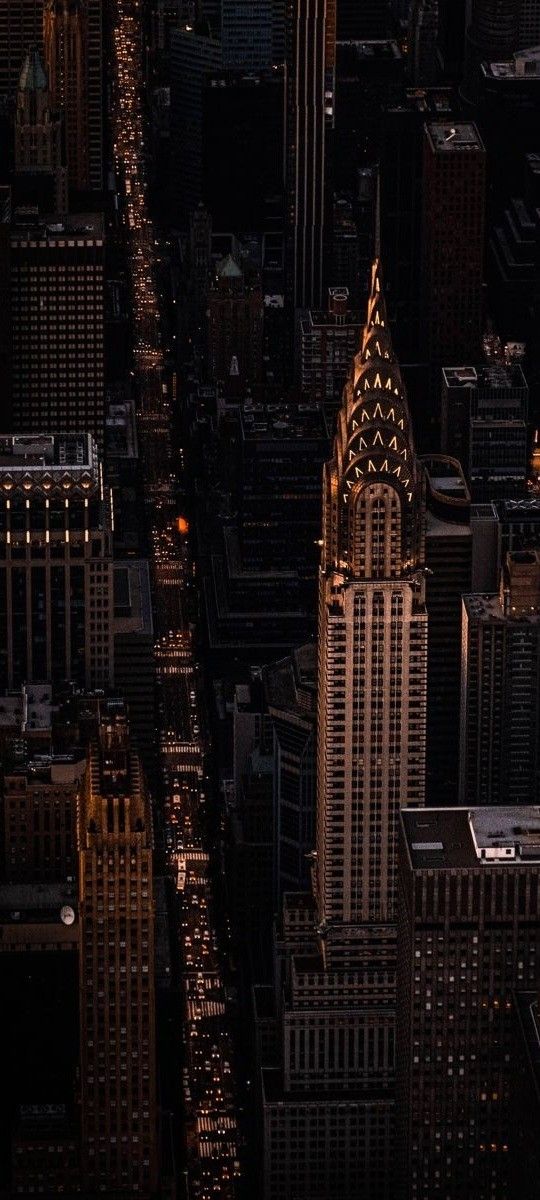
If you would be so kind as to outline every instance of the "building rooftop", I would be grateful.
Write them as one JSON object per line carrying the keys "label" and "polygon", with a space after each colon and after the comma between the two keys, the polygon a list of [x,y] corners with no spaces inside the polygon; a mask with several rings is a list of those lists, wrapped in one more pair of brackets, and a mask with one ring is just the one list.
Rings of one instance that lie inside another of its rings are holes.
{"label": "building rooftop", "polygon": [[432,150],[436,153],[443,153],[486,152],[479,132],[476,125],[470,122],[427,122],[426,131]]}
{"label": "building rooftop", "polygon": [[418,809],[403,809],[401,815],[402,824],[411,865],[414,870],[447,870],[453,868],[468,868],[483,864],[509,866],[526,862],[540,862],[540,808],[535,806],[487,806],[478,808]]}
{"label": "building rooftop", "polygon": [[35,475],[57,468],[70,472],[73,467],[80,471],[94,468],[97,461],[97,448],[92,436],[88,433],[72,434],[59,433],[51,435],[38,434],[32,435],[0,436],[0,472],[9,469],[10,475],[17,473]]}
{"label": "building rooftop", "polygon": [[68,881],[57,883],[9,883],[0,885],[0,923],[32,923],[45,921],[68,925],[74,924],[76,911],[75,886]]}
{"label": "building rooftop", "polygon": [[30,732],[51,730],[53,706],[52,687],[49,683],[24,685],[19,692],[0,695],[0,730],[10,731],[19,731],[21,735]]}
{"label": "building rooftop", "polygon": [[56,215],[40,215],[36,209],[17,208],[14,213],[11,228],[11,241],[16,245],[25,245],[29,243],[44,246],[53,242],[76,246],[91,242],[99,245],[103,244],[105,230],[103,213],[84,213],[70,214],[60,217]]}
{"label": "building rooftop", "polygon": [[504,61],[482,63],[481,68],[485,77],[500,80],[521,81],[535,79],[540,80],[540,46],[529,47],[515,52],[512,59]]}
{"label": "building rooftop", "polygon": [[291,404],[285,402],[265,403],[246,400],[242,406],[240,414],[243,438],[249,441],[266,441],[270,439],[281,440],[326,439],[328,435],[326,419],[320,404],[308,401]]}
{"label": "building rooftop", "polygon": [[442,371],[444,381],[447,387],[455,388],[460,387],[464,388],[487,389],[491,391],[522,389],[526,392],[528,386],[521,366],[517,363],[483,364],[479,366],[468,366],[444,367]]}

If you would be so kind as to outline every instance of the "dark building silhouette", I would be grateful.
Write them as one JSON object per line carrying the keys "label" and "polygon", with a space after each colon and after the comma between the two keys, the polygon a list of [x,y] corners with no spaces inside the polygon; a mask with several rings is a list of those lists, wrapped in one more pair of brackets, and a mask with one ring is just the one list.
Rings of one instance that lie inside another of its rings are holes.
{"label": "dark building silhouette", "polygon": [[472,804],[512,804],[537,803],[540,797],[540,549],[509,551],[503,566],[498,593],[465,595],[463,599],[460,792],[461,803]]}
{"label": "dark building silhouette", "polygon": [[0,312],[0,325],[10,323],[5,335],[11,344],[12,428],[19,434],[51,434],[57,431],[88,431],[102,448],[104,435],[104,273],[105,251],[104,220],[100,213],[60,217],[16,216],[9,233],[8,264],[10,283],[10,310]]}
{"label": "dark building silhouette", "polygon": [[470,497],[460,464],[454,459],[441,456],[432,456],[423,460],[427,484],[426,551],[426,604],[428,616],[428,662],[427,695],[426,786],[428,802],[439,805],[456,802],[459,783],[459,764],[456,752],[456,730],[459,725],[461,681],[461,631],[462,595],[471,588],[472,570],[472,540],[470,524]]}
{"label": "dark building silhouette", "polygon": [[484,247],[485,174],[485,149],[475,124],[436,121],[426,123],[424,134],[422,217],[423,225],[422,256],[423,328],[427,357],[431,365],[445,361],[474,361],[479,356],[482,330],[482,278]]}
{"label": "dark building silhouette", "polygon": [[263,299],[260,280],[254,272],[251,274],[229,255],[218,263],[209,293],[208,318],[208,337],[209,375],[212,382],[221,384],[225,391],[239,396],[245,394],[246,389],[257,389],[262,379],[263,330]]}
{"label": "dark building silhouette", "polygon": [[43,45],[43,0],[11,0],[0,5],[0,98],[14,100],[22,64],[30,46],[34,46],[41,52]]}
{"label": "dark building silhouette", "polygon": [[480,88],[480,66],[483,61],[499,61],[508,59],[519,46],[521,0],[473,0],[470,10],[470,17],[466,32],[465,77],[462,87],[464,98],[471,103],[477,102]]}
{"label": "dark building silhouette", "polygon": [[443,450],[459,459],[463,466],[473,503],[525,496],[528,461],[528,440],[527,425],[529,390],[521,367],[516,363],[442,368],[441,438]]}
{"label": "dark building silhouette", "polygon": [[287,0],[286,15],[286,66],[285,79],[286,135],[285,181],[286,193],[286,284],[287,300],[291,314],[298,308],[321,307],[323,292],[323,260],[328,233],[327,156],[326,134],[333,124],[336,0]]}
{"label": "dark building silhouette", "polygon": [[67,211],[67,179],[64,159],[63,126],[59,112],[54,108],[46,73],[39,52],[34,47],[25,58],[18,83],[15,120],[15,170],[13,180],[13,200],[16,205],[37,205],[42,213],[52,212],[62,214]]}
{"label": "dark building silhouette", "polygon": [[519,1131],[510,1097],[516,1068],[514,1013],[516,988],[537,992],[539,983],[540,815],[538,807],[409,810],[402,813],[399,857],[400,903],[398,949],[398,1118],[399,1126],[398,1185],[395,1195],[421,1198],[476,1196],[510,1200],[520,1194],[511,1189],[511,1162]]}
{"label": "dark building silhouette", "polygon": [[283,74],[280,69],[266,72],[243,74],[238,71],[214,73],[205,80],[202,97],[203,113],[203,195],[216,229],[239,231],[262,231],[268,221],[271,202],[283,192]]}

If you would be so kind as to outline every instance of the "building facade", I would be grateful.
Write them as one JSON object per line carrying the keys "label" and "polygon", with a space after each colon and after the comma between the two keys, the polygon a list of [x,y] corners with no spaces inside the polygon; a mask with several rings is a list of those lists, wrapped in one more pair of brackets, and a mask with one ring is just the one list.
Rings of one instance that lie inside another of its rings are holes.
{"label": "building facade", "polygon": [[443,450],[459,459],[465,472],[473,503],[525,496],[528,459],[528,443],[527,424],[529,389],[521,367],[517,363],[497,364],[478,366],[447,367],[442,370],[441,438]]}
{"label": "building facade", "polygon": [[508,1200],[524,1193],[513,1190],[511,1164],[520,1136],[517,1108],[512,1101],[516,1055],[515,1026],[515,989],[537,992],[540,981],[540,810],[531,806],[518,807],[433,809],[403,812],[400,848],[400,899],[398,971],[400,1002],[398,1013],[399,1197],[453,1200],[463,1196],[494,1200]]}
{"label": "building facade", "polygon": [[155,1192],[157,1175],[154,959],[154,910],[152,860],[152,829],[150,805],[138,757],[130,741],[124,705],[112,701],[103,707],[97,741],[91,745],[84,798],[79,817],[80,995],[82,1113],[82,1173],[87,1191],[118,1191],[148,1197]]}
{"label": "building facade", "polygon": [[336,0],[288,0],[286,12],[286,69],[285,76],[286,134],[285,173],[286,191],[286,292],[290,310],[321,307],[323,294],[323,259],[325,247],[327,215],[326,172],[327,162],[326,131],[333,124]]}
{"label": "building facade", "polygon": [[540,549],[509,551],[501,573],[499,593],[463,596],[462,641],[460,799],[463,804],[514,804],[537,803],[540,798]]}
{"label": "building facade", "polygon": [[[485,177],[486,154],[478,129],[473,123],[432,121],[426,124],[424,130],[422,273],[424,336],[426,340],[426,358],[433,364],[449,361],[475,361],[480,352],[482,325],[482,279],[484,244]],[[461,253],[456,254],[456,245],[461,246]]]}
{"label": "building facade", "polygon": [[112,516],[110,491],[103,485],[102,470],[96,446],[89,435],[62,435],[0,438],[0,514],[3,557],[0,569],[0,687],[14,689],[29,681],[63,683],[68,680],[85,689],[109,686],[113,678],[112,579]]}
{"label": "building facade", "polygon": [[[16,224],[11,227],[9,256],[11,320],[12,428],[19,434],[52,434],[58,430],[89,431],[101,447],[104,439],[104,269],[105,244],[103,218],[93,213],[63,219]],[[9,319],[2,313],[0,321]]]}

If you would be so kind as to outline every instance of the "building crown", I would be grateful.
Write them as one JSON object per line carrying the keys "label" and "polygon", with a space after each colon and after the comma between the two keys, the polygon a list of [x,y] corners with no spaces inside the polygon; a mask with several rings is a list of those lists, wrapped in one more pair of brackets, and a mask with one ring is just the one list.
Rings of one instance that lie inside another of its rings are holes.
{"label": "building crown", "polygon": [[416,457],[405,387],[393,349],[384,296],[380,260],[375,260],[372,267],[370,292],[359,351],[355,357],[344,389],[342,406],[338,418],[333,460],[327,469],[324,544],[324,564],[363,576],[394,577],[417,565],[422,555],[422,521],[424,486],[423,471]]}

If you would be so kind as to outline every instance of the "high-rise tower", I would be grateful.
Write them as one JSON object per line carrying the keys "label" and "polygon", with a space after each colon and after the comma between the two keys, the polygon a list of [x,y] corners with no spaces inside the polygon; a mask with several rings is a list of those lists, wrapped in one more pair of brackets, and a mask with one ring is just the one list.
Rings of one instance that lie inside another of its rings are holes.
{"label": "high-rise tower", "polygon": [[64,112],[69,178],[70,185],[77,190],[101,190],[103,178],[103,23],[102,0],[45,0],[43,12],[44,50],[54,104]]}
{"label": "high-rise tower", "polygon": [[84,13],[80,0],[46,0],[44,8],[44,36],[45,50],[52,90],[56,105],[64,110],[69,178],[71,186],[82,190],[88,186],[87,101],[85,83],[85,26]]}
{"label": "high-rise tower", "polygon": [[392,348],[381,284],[380,266],[375,264],[361,348],[344,391],[344,403],[339,416],[334,455],[324,474],[322,563],[320,572],[317,893],[320,920],[336,926],[394,919],[395,845],[399,809],[404,805],[424,803],[427,622],[424,600],[424,475],[416,459],[403,381]]}
{"label": "high-rise tower", "polygon": [[333,109],[336,7],[335,0],[288,0],[286,23],[286,124],[287,128],[285,172],[287,241],[287,297],[290,310],[321,307],[323,292],[323,259],[327,205],[326,188],[326,129],[333,124]]}
{"label": "high-rise tower", "polygon": [[156,1094],[154,966],[154,907],[152,873],[152,834],[150,800],[144,784],[139,758],[130,740],[124,705],[111,700],[101,719],[97,741],[91,746],[84,799],[80,809],[79,897],[81,920],[80,979],[83,1173],[88,1190],[123,1192],[147,1197],[154,1193],[156,1178]]}
{"label": "high-rise tower", "polygon": [[427,617],[424,598],[425,472],[416,458],[407,401],[388,326],[379,263],[375,261],[364,334],[344,391],[332,459],[324,470],[322,554],[319,597],[317,797],[317,848],[314,854],[314,896],[286,895],[277,946],[277,989],[283,1058],[280,1070],[263,1070],[265,1141],[265,1196],[272,1200],[350,1200],[359,1195],[386,1200],[392,1195],[392,1174],[396,941],[396,855],[400,808],[424,803],[427,660]]}

